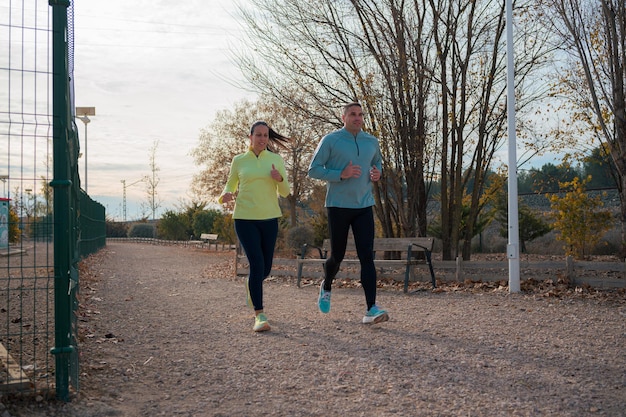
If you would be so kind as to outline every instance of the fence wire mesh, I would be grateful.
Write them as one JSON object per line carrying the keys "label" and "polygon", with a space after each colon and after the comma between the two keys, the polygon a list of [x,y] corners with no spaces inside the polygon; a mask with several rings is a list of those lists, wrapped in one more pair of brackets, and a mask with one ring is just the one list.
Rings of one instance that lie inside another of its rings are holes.
{"label": "fence wire mesh", "polygon": [[78,355],[76,318],[78,285],[78,262],[82,256],[96,251],[105,245],[105,207],[92,200],[81,188],[77,170],[78,148],[78,134],[74,120],[73,85],[67,81],[73,79],[73,9],[69,0],[0,0],[0,178],[2,189],[0,200],[0,391],[56,391],[59,398],[68,399],[69,384],[78,389]]}
{"label": "fence wire mesh", "polygon": [[55,365],[50,353],[54,343],[54,280],[50,181],[52,174],[51,168],[52,114],[51,101],[52,87],[51,14],[47,3],[40,1],[2,1],[0,8],[0,94],[0,178],[2,182],[2,198],[0,206],[0,387],[3,391],[34,390],[38,391],[51,389],[54,385]]}

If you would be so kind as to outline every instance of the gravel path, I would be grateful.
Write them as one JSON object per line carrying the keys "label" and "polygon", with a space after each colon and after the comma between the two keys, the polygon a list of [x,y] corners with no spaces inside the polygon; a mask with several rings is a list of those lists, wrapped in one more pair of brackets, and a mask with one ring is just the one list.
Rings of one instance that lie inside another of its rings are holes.
{"label": "gravel path", "polygon": [[558,296],[529,292],[510,296],[505,288],[469,292],[456,289],[405,294],[389,286],[379,291],[378,303],[390,311],[390,321],[377,325],[361,325],[365,299],[360,288],[340,287],[334,288],[331,313],[325,316],[316,310],[317,286],[298,289],[293,279],[270,279],[265,285],[266,312],[273,331],[260,334],[252,332],[252,311],[246,308],[243,279],[233,277],[233,253],[129,243],[109,243],[106,249],[86,260],[81,277],[81,390],[69,404],[44,401],[8,404],[5,412],[18,416],[388,416],[626,416],[626,298],[624,293],[598,293]]}

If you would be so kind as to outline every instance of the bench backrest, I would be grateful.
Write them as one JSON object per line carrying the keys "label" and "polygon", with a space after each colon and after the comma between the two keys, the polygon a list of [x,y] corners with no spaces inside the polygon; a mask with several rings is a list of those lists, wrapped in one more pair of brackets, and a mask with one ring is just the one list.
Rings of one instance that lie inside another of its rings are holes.
{"label": "bench backrest", "polygon": [[[409,245],[413,245],[411,251],[414,252],[432,251],[434,244],[434,237],[411,237],[407,238],[374,238],[374,252],[400,252],[405,256]],[[357,251],[353,237],[349,237],[346,250],[348,252]],[[331,252],[330,239],[325,239],[323,242],[322,250],[326,252]]]}

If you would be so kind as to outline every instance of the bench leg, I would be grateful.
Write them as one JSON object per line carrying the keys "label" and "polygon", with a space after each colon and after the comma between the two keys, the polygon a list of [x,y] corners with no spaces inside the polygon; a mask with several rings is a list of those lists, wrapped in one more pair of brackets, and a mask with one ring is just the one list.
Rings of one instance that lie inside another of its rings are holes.
{"label": "bench leg", "polygon": [[303,264],[302,263],[298,263],[297,274],[297,287],[300,288],[301,286],[301,280]]}
{"label": "bench leg", "polygon": [[411,265],[410,264],[407,259],[406,271],[405,269],[404,289],[404,293],[407,293],[408,291],[408,287],[410,276]]}
{"label": "bench leg", "polygon": [[412,255],[412,246],[413,245],[409,244],[407,250],[407,255],[405,275],[403,292],[407,294],[410,275]]}
{"label": "bench leg", "polygon": [[430,251],[426,251],[425,253],[426,253],[427,262],[429,267],[431,278],[432,287],[435,288],[436,288],[436,281],[434,272],[431,259],[431,255]]}
{"label": "bench leg", "polygon": [[[436,288],[436,280],[433,267],[432,265],[431,252],[426,250],[424,251],[429,269],[430,274],[431,276],[431,280],[432,288]],[[410,276],[410,266],[408,262],[410,259],[410,253],[407,260],[407,265],[405,273],[404,288],[404,293],[407,293],[408,289],[408,285]]]}

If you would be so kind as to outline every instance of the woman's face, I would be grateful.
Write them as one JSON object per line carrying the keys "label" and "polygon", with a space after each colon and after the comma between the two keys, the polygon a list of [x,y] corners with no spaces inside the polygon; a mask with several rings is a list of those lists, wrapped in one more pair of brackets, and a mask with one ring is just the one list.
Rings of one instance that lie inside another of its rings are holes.
{"label": "woman's face", "polygon": [[259,125],[254,128],[253,133],[249,136],[250,138],[250,144],[252,148],[254,153],[257,155],[262,151],[266,149],[269,139],[269,130],[268,126],[263,125]]}

